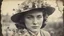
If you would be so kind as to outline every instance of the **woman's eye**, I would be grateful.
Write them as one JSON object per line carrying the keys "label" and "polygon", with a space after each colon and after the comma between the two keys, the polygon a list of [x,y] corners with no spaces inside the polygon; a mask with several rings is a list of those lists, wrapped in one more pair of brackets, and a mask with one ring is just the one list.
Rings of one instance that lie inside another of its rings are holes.
{"label": "woman's eye", "polygon": [[27,16],[28,19],[32,19],[32,17],[31,16]]}
{"label": "woman's eye", "polygon": [[26,16],[26,18],[31,19],[34,17],[31,15],[28,16]]}
{"label": "woman's eye", "polygon": [[39,18],[39,19],[43,17],[39,15],[39,16],[36,17]]}

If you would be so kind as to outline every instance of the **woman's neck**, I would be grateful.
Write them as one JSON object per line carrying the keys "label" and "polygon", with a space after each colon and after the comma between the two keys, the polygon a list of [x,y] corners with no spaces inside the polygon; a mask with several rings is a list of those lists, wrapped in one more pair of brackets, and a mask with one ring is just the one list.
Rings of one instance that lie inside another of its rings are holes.
{"label": "woman's neck", "polygon": [[30,34],[34,34],[37,35],[40,31],[41,30],[37,31],[32,31],[28,29],[27,30]]}

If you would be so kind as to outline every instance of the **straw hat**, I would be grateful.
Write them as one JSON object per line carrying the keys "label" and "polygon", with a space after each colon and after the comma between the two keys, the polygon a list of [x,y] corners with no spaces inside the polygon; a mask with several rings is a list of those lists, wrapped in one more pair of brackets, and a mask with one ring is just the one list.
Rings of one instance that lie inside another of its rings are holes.
{"label": "straw hat", "polygon": [[[36,11],[45,11],[42,13],[46,13],[48,16],[52,14],[55,10],[55,8],[48,5],[48,4],[42,2],[44,1],[38,1],[40,0],[36,1],[26,1],[19,5],[19,9],[16,11],[19,12],[19,13],[14,14],[11,18],[12,21],[18,23],[21,17],[22,18],[24,16],[21,14],[28,12],[35,10]],[[23,20],[24,19],[22,19],[22,20]]]}

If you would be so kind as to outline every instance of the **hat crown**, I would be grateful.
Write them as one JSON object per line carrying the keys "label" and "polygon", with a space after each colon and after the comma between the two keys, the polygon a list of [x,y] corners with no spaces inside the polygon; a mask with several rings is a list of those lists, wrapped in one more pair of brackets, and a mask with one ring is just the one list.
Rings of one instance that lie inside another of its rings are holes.
{"label": "hat crown", "polygon": [[[36,8],[45,8],[51,5],[47,4],[44,0],[27,0],[17,6],[19,7],[17,11],[17,12],[22,12],[30,10]],[[21,11],[19,11],[19,10],[20,10]]]}

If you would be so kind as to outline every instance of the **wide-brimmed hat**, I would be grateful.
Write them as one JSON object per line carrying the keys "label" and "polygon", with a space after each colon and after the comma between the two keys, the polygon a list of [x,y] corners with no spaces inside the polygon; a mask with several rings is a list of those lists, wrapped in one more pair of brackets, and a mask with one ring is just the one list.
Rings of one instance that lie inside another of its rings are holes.
{"label": "wide-brimmed hat", "polygon": [[52,14],[55,10],[55,8],[50,6],[47,4],[43,5],[45,4],[41,2],[31,2],[25,3],[25,2],[21,4],[19,4],[19,9],[16,11],[19,13],[14,14],[11,18],[12,21],[18,23],[20,21],[20,17],[23,21],[22,17],[24,16],[22,14],[27,12],[34,11],[45,11],[42,13],[46,13],[48,16]]}

